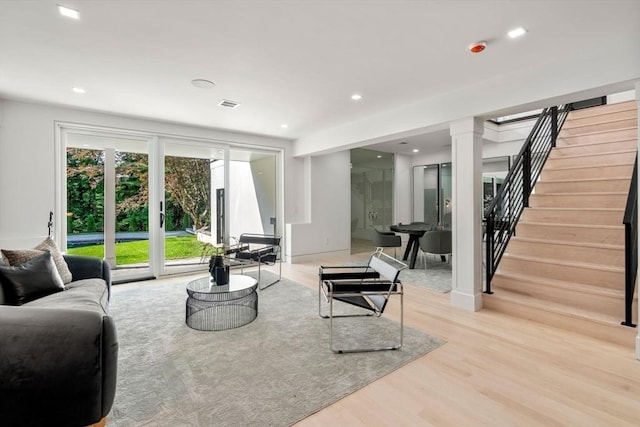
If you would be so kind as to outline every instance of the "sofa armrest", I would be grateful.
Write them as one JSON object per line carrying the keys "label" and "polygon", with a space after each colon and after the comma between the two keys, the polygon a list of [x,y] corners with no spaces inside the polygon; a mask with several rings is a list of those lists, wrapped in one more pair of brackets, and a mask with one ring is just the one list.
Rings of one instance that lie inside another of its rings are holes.
{"label": "sofa armrest", "polygon": [[97,422],[109,413],[114,398],[118,347],[114,325],[108,316],[87,310],[28,307],[0,306],[0,408],[2,426],[53,425],[87,425]]}
{"label": "sofa armrest", "polygon": [[109,299],[111,294],[111,275],[110,268],[107,262],[100,258],[78,255],[65,254],[64,258],[71,272],[74,281],[79,280],[93,278],[99,278],[104,279],[107,285]]}

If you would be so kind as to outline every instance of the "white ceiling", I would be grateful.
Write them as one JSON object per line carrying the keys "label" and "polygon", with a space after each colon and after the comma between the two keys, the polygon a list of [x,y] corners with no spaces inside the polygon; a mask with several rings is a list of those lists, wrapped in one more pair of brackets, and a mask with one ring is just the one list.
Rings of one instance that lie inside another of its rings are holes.
{"label": "white ceiling", "polygon": [[[435,99],[485,81],[495,84],[497,76],[516,73],[535,73],[541,65],[558,68],[559,76],[570,72],[558,58],[568,55],[589,55],[619,49],[621,54],[640,55],[640,1],[636,0],[422,0],[280,0],[192,1],[114,0],[92,1],[68,0],[0,0],[0,97],[62,105],[140,117],[296,139],[428,99]],[[57,3],[78,9],[81,18],[77,21],[58,15]],[[483,39],[489,43],[485,52],[475,55],[468,52],[469,44]],[[520,39],[509,40],[506,31],[521,25],[530,32]],[[209,79],[217,84],[209,90],[192,87],[191,79]],[[227,109],[216,105],[224,99],[240,102],[238,109]],[[436,129],[437,144],[441,144],[447,130]],[[357,102],[350,100],[351,93],[362,93],[363,99]],[[87,90],[82,96],[70,90],[77,85]],[[507,113],[526,107],[514,105]],[[414,135],[418,142],[430,138]]]}

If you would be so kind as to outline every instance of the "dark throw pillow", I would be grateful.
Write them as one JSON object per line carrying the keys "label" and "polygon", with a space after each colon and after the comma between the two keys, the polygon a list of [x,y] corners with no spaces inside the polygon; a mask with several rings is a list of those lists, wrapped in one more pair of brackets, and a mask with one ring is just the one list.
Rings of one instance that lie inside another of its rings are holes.
{"label": "dark throw pillow", "polygon": [[13,305],[21,305],[41,297],[64,290],[65,287],[51,255],[49,252],[45,252],[19,265],[13,266],[0,266],[0,283],[4,292],[5,303]]}
{"label": "dark throw pillow", "polygon": [[39,255],[44,251],[47,251],[51,253],[55,265],[64,284],[70,283],[72,280],[72,275],[65,260],[56,243],[51,237],[47,237],[33,249],[12,250],[2,249],[1,251],[9,264],[13,266],[21,264]]}

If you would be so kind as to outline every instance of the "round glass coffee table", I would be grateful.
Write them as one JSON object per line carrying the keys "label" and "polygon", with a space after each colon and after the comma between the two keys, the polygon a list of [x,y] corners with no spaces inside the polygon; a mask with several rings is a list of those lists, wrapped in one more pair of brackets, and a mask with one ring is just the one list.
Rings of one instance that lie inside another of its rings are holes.
{"label": "round glass coffee table", "polygon": [[186,289],[188,296],[186,303],[186,324],[193,329],[209,331],[215,331],[235,328],[248,324],[256,318],[258,309],[257,280],[252,277],[243,275],[230,275],[228,285],[216,285],[209,276],[190,281],[187,285]]}

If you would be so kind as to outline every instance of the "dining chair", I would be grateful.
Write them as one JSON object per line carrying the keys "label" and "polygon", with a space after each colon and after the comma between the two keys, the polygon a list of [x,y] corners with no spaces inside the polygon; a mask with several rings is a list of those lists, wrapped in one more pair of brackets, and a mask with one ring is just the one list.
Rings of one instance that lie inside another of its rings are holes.
{"label": "dining chair", "polygon": [[372,227],[371,238],[373,244],[378,250],[382,251],[386,247],[394,247],[394,258],[397,258],[397,248],[402,246],[402,242],[401,237],[392,232],[386,232],[380,231],[374,227]]}
{"label": "dining chair", "polygon": [[452,234],[451,230],[434,230],[425,232],[424,235],[419,238],[419,244],[421,256],[424,260],[424,267],[426,271],[426,254],[431,254],[443,256],[449,255],[449,260],[452,253]]}

